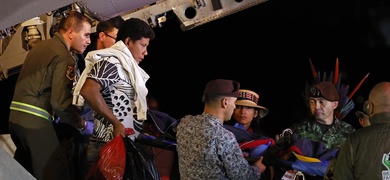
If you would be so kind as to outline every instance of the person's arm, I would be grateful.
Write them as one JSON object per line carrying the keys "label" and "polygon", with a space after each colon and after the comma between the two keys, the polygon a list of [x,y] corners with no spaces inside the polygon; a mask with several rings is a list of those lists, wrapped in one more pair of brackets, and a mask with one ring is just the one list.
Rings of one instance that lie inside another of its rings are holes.
{"label": "person's arm", "polygon": [[261,177],[261,173],[265,171],[265,167],[262,163],[262,158],[261,158],[256,162],[254,166],[251,166],[248,162],[244,157],[240,148],[239,145],[234,137],[233,133],[231,133],[231,137],[225,138],[227,137],[223,138],[227,141],[223,142],[221,142],[225,145],[221,147],[225,149],[220,149],[219,152],[223,152],[220,157],[221,157],[223,163],[225,168],[228,175],[231,179],[258,179]]}
{"label": "person's arm", "polygon": [[338,153],[334,169],[334,174],[333,179],[351,180],[354,179],[353,165],[352,162],[351,142],[349,138],[348,137],[347,139],[344,143],[340,149],[339,153]]}
{"label": "person's arm", "polygon": [[72,104],[73,95],[72,94],[73,81],[76,75],[76,70],[74,67],[74,61],[72,55],[59,55],[53,59],[51,64],[49,68],[53,70],[52,76],[51,95],[50,103],[55,113],[61,120],[63,122],[71,125],[78,129],[82,129],[85,125],[85,121],[80,117],[80,109]]}
{"label": "person's arm", "polygon": [[266,170],[266,166],[262,163],[263,157],[262,155],[259,159],[260,160],[258,160],[253,164],[255,165],[259,168],[262,173]]}
{"label": "person's arm", "polygon": [[100,115],[106,120],[112,124],[114,128],[114,137],[115,137],[119,134],[121,134],[124,138],[125,134],[125,128],[123,124],[118,120],[106,103],[100,92],[102,88],[101,87],[99,83],[90,78],[87,78],[81,89],[80,93],[88,104]]}

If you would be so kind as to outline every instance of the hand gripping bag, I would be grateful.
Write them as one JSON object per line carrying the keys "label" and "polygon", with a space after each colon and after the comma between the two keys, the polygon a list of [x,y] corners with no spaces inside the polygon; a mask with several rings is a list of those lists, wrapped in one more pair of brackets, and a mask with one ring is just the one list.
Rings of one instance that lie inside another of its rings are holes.
{"label": "hand gripping bag", "polygon": [[105,144],[102,148],[99,154],[98,158],[95,162],[91,167],[89,171],[86,179],[91,180],[122,180],[124,175],[126,163],[126,149],[124,141],[122,136],[118,135],[113,139]]}

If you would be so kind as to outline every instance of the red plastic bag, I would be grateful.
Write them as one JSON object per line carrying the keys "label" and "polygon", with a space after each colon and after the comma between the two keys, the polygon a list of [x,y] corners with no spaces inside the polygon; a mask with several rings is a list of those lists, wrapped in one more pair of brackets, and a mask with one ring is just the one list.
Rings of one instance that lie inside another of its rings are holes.
{"label": "red plastic bag", "polygon": [[123,138],[120,134],[112,140],[106,143],[102,148],[97,159],[90,169],[86,179],[101,180],[99,179],[110,180],[122,180],[125,171],[126,161],[126,150]]}

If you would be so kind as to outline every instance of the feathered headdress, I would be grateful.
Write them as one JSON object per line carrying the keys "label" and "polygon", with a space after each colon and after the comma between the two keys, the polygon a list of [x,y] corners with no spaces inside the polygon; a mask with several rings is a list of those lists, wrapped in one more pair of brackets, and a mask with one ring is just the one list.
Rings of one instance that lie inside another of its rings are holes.
{"label": "feathered headdress", "polygon": [[371,73],[367,73],[367,74],[359,83],[353,90],[349,95],[348,93],[349,89],[349,85],[347,85],[341,84],[341,73],[339,73],[339,61],[337,57],[336,62],[334,74],[331,71],[328,77],[325,71],[321,77],[321,73],[316,71],[312,62],[309,58],[312,73],[314,79],[312,83],[310,85],[306,80],[305,93],[305,97],[307,101],[305,102],[308,102],[308,100],[310,92],[310,86],[317,83],[321,81],[325,81],[332,82],[335,86],[337,91],[340,98],[338,107],[335,110],[335,115],[338,119],[342,119],[353,109],[355,105],[352,99],[353,96],[365,80],[369,75]]}

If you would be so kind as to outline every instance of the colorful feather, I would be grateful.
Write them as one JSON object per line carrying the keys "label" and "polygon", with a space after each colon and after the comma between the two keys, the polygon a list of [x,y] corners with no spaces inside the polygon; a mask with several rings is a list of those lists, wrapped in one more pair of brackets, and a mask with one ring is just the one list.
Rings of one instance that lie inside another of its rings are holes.
{"label": "colorful feather", "polygon": [[313,65],[311,60],[309,57],[309,60],[312,72],[313,76],[314,80],[315,79],[319,76],[318,75],[315,68],[314,69],[314,65]]}
{"label": "colorful feather", "polygon": [[371,73],[368,73],[359,83],[351,93],[348,97],[348,99],[351,99],[354,94],[359,88],[365,80],[369,75]]}
{"label": "colorful feather", "polygon": [[336,85],[337,84],[339,80],[337,76],[338,76],[339,72],[339,62],[338,58],[336,58],[335,73],[335,75],[333,80],[333,84]]}

